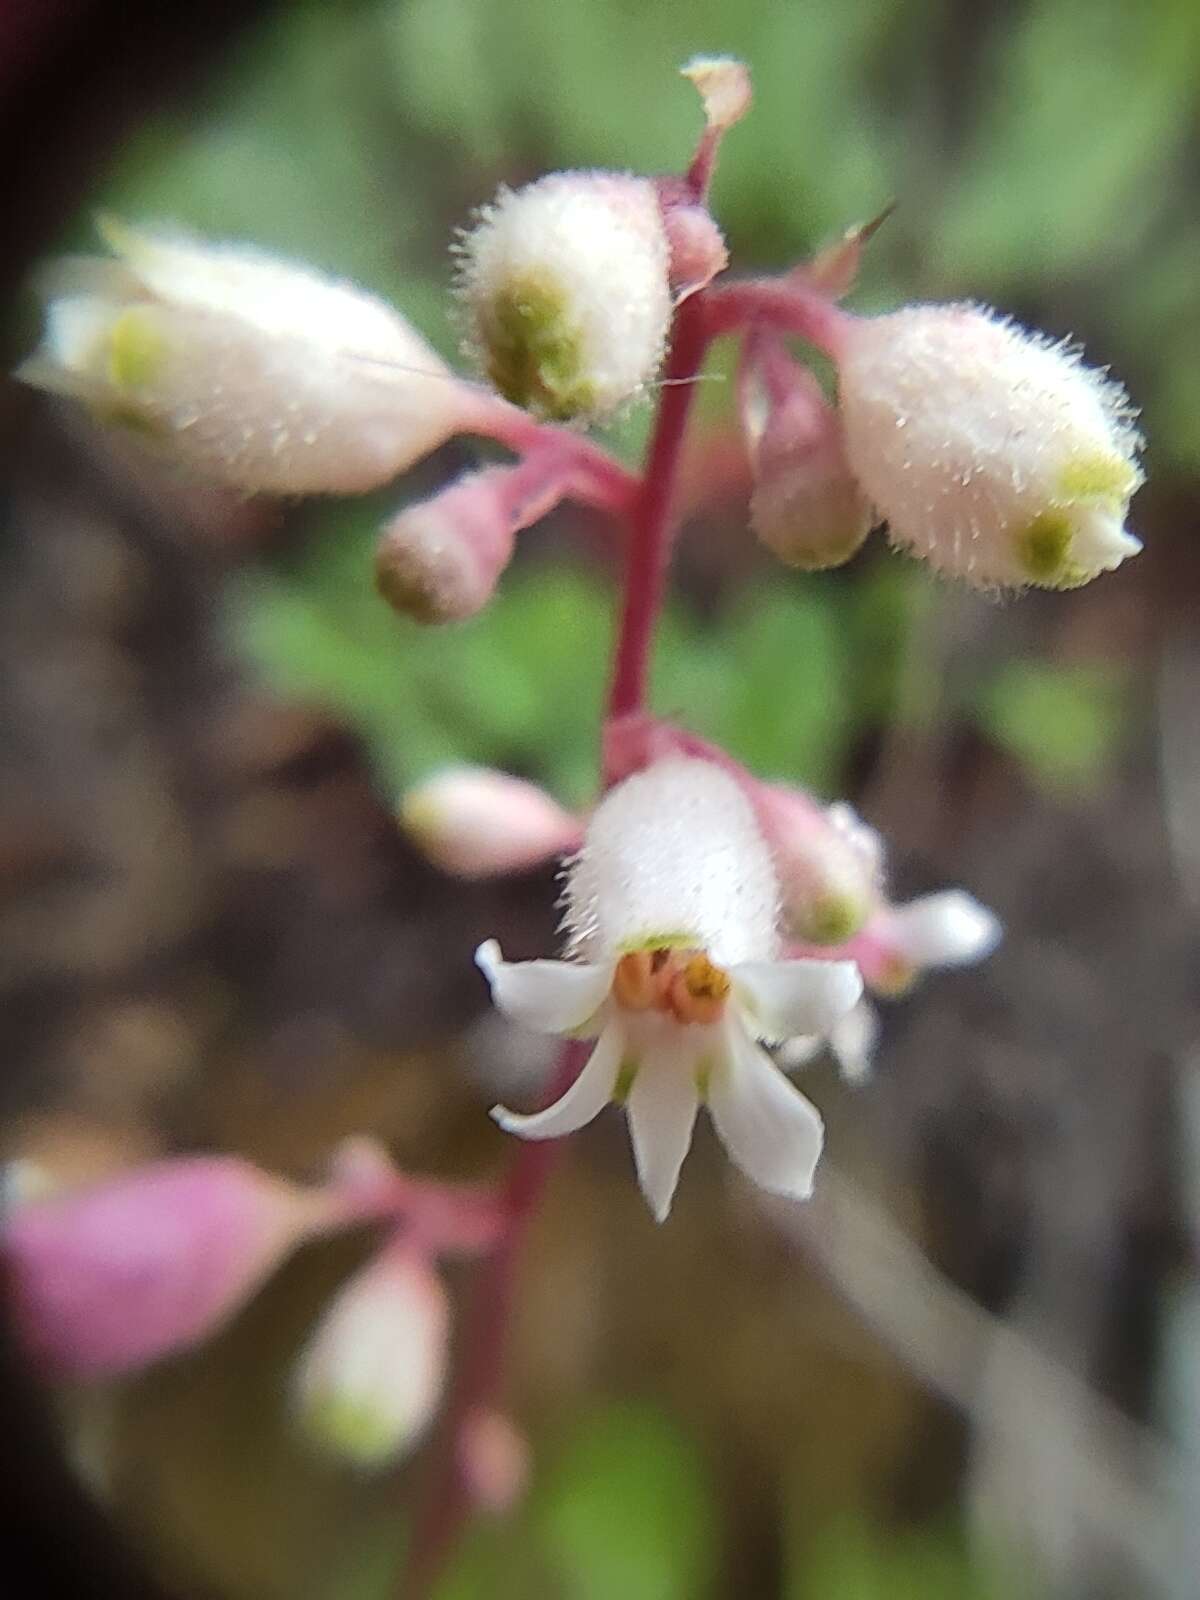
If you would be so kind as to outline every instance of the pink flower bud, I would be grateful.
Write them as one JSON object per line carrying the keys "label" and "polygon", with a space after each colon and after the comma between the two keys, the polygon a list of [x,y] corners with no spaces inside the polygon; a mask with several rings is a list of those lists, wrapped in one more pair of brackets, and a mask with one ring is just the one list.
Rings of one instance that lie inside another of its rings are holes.
{"label": "pink flower bud", "polygon": [[672,203],[664,196],[663,218],[670,250],[670,280],[677,305],[706,285],[727,266],[729,258],[723,235],[706,206],[696,203]]}
{"label": "pink flower bud", "polygon": [[298,1418],[307,1436],[322,1449],[362,1468],[378,1468],[409,1452],[424,1435],[440,1403],[446,1375],[450,1313],[445,1288],[428,1258],[402,1243],[387,1247],[344,1285],[324,1313],[300,1359],[293,1379]]}
{"label": "pink flower bud", "polygon": [[108,219],[101,229],[118,258],[67,264],[49,278],[43,346],[17,373],[25,381],[88,403],[101,418],[129,426],[166,456],[207,476],[253,491],[290,493],[357,493],[387,482],[456,433],[472,429],[486,397],[457,377],[402,316],[379,299],[308,269],[238,245],[209,243],[136,230]]}
{"label": "pink flower bud", "polygon": [[753,797],[758,820],[770,845],[780,880],[783,914],[795,938],[814,945],[840,945],[854,936],[872,914],[880,896],[880,849],[866,847],[867,830],[854,818],[855,828],[845,826],[846,806],[824,808],[804,791],[777,785],[756,784]]}
{"label": "pink flower bud", "polygon": [[435,496],[406,507],[386,525],[376,554],[376,583],[383,597],[399,612],[426,624],[459,621],[473,616],[486,605],[512,555],[517,532],[546,515],[569,491],[569,478],[533,454],[517,465],[489,467],[460,477]]}
{"label": "pink flower bud", "polygon": [[980,307],[953,304],[912,306],[888,315],[847,321],[839,355],[840,394],[848,460],[894,542],[943,572],[981,586],[1075,587],[1114,567],[1142,547],[1123,526],[1131,497],[1142,482],[1133,412],[1123,387],[1083,362],[1075,350],[1033,334]]}
{"label": "pink flower bud", "polygon": [[750,505],[751,522],[760,540],[782,560],[802,570],[819,570],[843,564],[858,550],[872,527],[872,512],[846,459],[840,417],[826,401],[814,375],[794,362],[774,340],[750,340],[739,384],[743,424],[752,455],[754,484]]}
{"label": "pink flower bud", "polygon": [[400,822],[424,853],[446,872],[465,879],[478,879],[520,871],[577,849],[582,837],[582,822],[537,786],[491,768],[460,767],[441,772],[407,793],[400,812]]}
{"label": "pink flower bud", "polygon": [[476,1408],[464,1419],[458,1441],[459,1464],[462,1476],[475,1505],[494,1515],[502,1515],[512,1510],[526,1492],[530,1474],[530,1454],[528,1442],[507,1416],[493,1409]]}
{"label": "pink flower bud", "polygon": [[653,181],[619,173],[585,171],[553,173],[517,191],[503,189],[460,243],[460,290],[469,320],[470,347],[480,367],[504,397],[553,421],[594,420],[618,409],[653,380],[664,352],[673,309],[668,274],[669,248]]}
{"label": "pink flower bud", "polygon": [[293,1246],[330,1219],[325,1198],[291,1187],[235,1157],[217,1156],[158,1162],[86,1190],[19,1207],[4,1224],[2,1243],[17,1324],[32,1353],[58,1376],[93,1380],[135,1370],[171,1353],[188,1348],[216,1331],[255,1291]]}

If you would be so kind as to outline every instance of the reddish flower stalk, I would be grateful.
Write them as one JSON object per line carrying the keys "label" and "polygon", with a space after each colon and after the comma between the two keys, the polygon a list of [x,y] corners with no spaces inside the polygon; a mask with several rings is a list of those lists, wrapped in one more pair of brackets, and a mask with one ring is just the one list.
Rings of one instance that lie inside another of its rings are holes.
{"label": "reddish flower stalk", "polygon": [[[418,1518],[399,1592],[404,1600],[423,1600],[434,1587],[473,1508],[471,1488],[464,1479],[458,1442],[461,1430],[480,1407],[492,1405],[500,1385],[519,1260],[525,1238],[557,1158],[558,1140],[524,1143],[513,1161],[501,1200],[501,1225],[498,1239],[482,1265],[464,1332],[464,1345],[431,1465],[427,1498]],[[609,717],[643,710],[654,630],[661,608],[671,549],[673,495],[694,384],[709,338],[703,290],[684,302],[677,314],[645,470],[632,506],[622,616],[615,650]],[[584,1054],[579,1044],[569,1044],[562,1053],[547,1089],[547,1105],[566,1091],[582,1067]],[[620,494],[621,482],[610,474],[607,483]],[[531,423],[543,440],[548,430]]]}
{"label": "reddish flower stalk", "polygon": [[633,508],[621,623],[614,656],[614,668],[608,706],[608,717],[619,717],[640,709],[644,704],[654,628],[661,608],[670,555],[672,496],[696,377],[708,342],[705,308],[710,291],[701,291],[683,303],[677,315],[641,491]]}
{"label": "reddish flower stalk", "polygon": [[710,338],[759,323],[769,326],[780,332],[798,335],[835,360],[844,342],[844,331],[852,319],[850,314],[840,309],[824,291],[805,282],[801,276],[794,273],[781,278],[747,279],[713,287],[705,297],[705,334]]}
{"label": "reddish flower stalk", "polygon": [[[431,1462],[427,1497],[415,1528],[399,1592],[403,1600],[420,1600],[432,1591],[473,1508],[473,1492],[465,1478],[459,1444],[461,1432],[480,1407],[493,1405],[500,1385],[522,1246],[559,1153],[560,1140],[523,1143],[510,1167],[499,1205],[504,1224],[494,1248],[481,1266],[457,1364],[457,1372]],[[565,1092],[582,1067],[587,1047],[572,1042],[563,1048],[547,1088],[547,1104]]]}

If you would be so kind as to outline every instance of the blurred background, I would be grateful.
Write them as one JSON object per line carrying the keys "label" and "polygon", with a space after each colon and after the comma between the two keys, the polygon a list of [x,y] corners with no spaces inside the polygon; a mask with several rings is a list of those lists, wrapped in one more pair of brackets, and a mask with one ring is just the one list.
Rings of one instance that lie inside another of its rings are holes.
{"label": "blurred background", "polygon": [[[759,555],[740,507],[696,492],[656,666],[655,704],[768,773],[850,800],[888,837],[899,892],[962,883],[1003,917],[1007,942],[980,971],[936,977],[886,1014],[874,1081],[855,1091],[820,1063],[804,1079],[831,1127],[819,1199],[802,1211],[763,1207],[700,1137],[667,1228],[648,1222],[618,1117],[573,1140],[528,1250],[506,1404],[533,1447],[533,1484],[517,1513],[478,1529],[443,1594],[581,1600],[962,1600],[977,1596],[1196,1600],[1200,1495],[1200,994],[1195,939],[1200,878],[1198,133],[1200,13],[1193,0],[856,0],[747,4],[739,0],[297,0],[165,8],[135,0],[8,0],[0,6],[3,342],[9,368],[37,339],[30,271],[48,252],[93,249],[96,209],[253,241],[355,279],[390,298],[446,353],[455,351],[447,244],[494,187],[567,165],[679,170],[700,118],[677,65],[696,51],[735,52],[753,67],[757,104],[726,143],[713,196],[738,269],[777,269],[896,198],[851,305],[971,296],[1086,344],[1143,405],[1150,481],[1134,506],[1145,554],[1083,591],[998,603],[936,583],[876,540],[844,571],[806,580]],[[493,932],[518,956],[552,948],[553,874],[467,889],[422,864],[391,821],[398,789],[453,759],[493,763],[536,778],[573,805],[592,794],[613,590],[605,530],[570,513],[528,536],[491,609],[461,629],[423,632],[389,614],[370,584],[372,539],[385,512],[449,479],[472,457],[456,445],[372,502],[260,505],[184,484],[81,417],[7,382],[0,390],[0,946],[3,1148],[73,1182],[167,1151],[228,1147],[293,1176],[312,1174],[340,1134],[372,1130],[414,1171],[498,1174],[509,1152],[483,1112],[498,1093],[529,1094],[544,1066],[488,1017],[470,952]],[[212,1595],[239,1600],[381,1600],[390,1593],[423,1460],[376,1479],[313,1458],[290,1426],[286,1376],[314,1316],[360,1246],[309,1249],[212,1345],[113,1389],[44,1396],[8,1357],[9,1464],[40,1577],[20,1593]],[[730,416],[729,356],[718,350],[699,413],[710,442]],[[633,458],[647,426],[640,412],[615,429],[613,445]]]}

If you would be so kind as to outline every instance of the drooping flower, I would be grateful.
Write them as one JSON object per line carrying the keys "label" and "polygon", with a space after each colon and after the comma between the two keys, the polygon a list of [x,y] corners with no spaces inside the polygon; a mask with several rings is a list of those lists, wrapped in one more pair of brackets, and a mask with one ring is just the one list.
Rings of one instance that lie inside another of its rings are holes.
{"label": "drooping flower", "polygon": [[503,1128],[526,1138],[554,1138],[577,1130],[613,1101],[625,1104],[640,1184],[658,1221],[667,1216],[700,1105],[704,1103],[734,1163],[763,1188],[797,1197],[809,1195],[823,1140],[821,1117],[768,1058],[759,1042],[828,1031],[861,994],[861,979],[852,961],[777,961],[779,890],[771,856],[748,800],[734,779],[709,761],[670,757],[626,779],[609,792],[590,819],[582,848],[570,866],[565,895],[568,960],[506,963],[494,941],[476,954],[498,1006],[513,1020],[539,1031],[597,1039],[587,1064],[568,1091],[548,1109],[525,1116],[497,1106],[492,1113]]}
{"label": "drooping flower", "polygon": [[971,304],[916,305],[879,317],[848,319],[839,337],[838,368],[847,457],[894,543],[946,573],[985,587],[1075,587],[1116,566],[1142,546],[1123,526],[1131,497],[1143,480],[1136,456],[1141,443],[1127,394],[1118,383],[1085,364],[1078,353]]}
{"label": "drooping flower", "polygon": [[425,1254],[401,1240],[386,1247],[344,1284],[323,1314],[301,1356],[294,1375],[294,1397],[298,1419],[306,1435],[320,1448],[362,1468],[375,1468],[395,1460],[414,1448],[426,1431],[440,1403],[447,1369],[450,1311],[447,1293],[434,1264]]}
{"label": "drooping flower", "polygon": [[[1002,938],[1003,928],[997,916],[964,890],[952,888],[901,904],[890,904],[882,895],[866,925],[852,938],[827,952],[831,956],[855,961],[868,990],[888,1000],[904,996],[925,971],[974,965],[990,955]],[[827,1046],[846,1080],[857,1084],[870,1075],[880,1030],[877,1010],[865,996],[823,1035],[813,1034],[786,1040],[778,1057],[788,1070],[804,1065]],[[824,954],[818,946],[810,944],[792,947],[807,954]]]}
{"label": "drooping flower", "polygon": [[117,258],[68,262],[46,278],[46,330],[41,347],[17,372],[30,384],[83,401],[104,419],[126,424],[176,462],[249,491],[292,493],[358,493],[385,483],[486,412],[481,391],[457,378],[398,311],[361,290],[245,246],[213,243],[137,230],[108,219],[100,229]]}
{"label": "drooping flower", "polygon": [[86,1188],[18,1206],[6,1220],[0,1238],[17,1327],[32,1355],[56,1376],[89,1380],[135,1370],[212,1335],[258,1288],[299,1241],[336,1223],[340,1212],[335,1195],[295,1188],[230,1155],[162,1160]]}
{"label": "drooping flower", "polygon": [[460,292],[469,320],[469,351],[503,397],[553,421],[592,420],[615,411],[653,379],[663,355],[671,319],[670,250],[654,182],[631,175],[598,171],[552,173],[517,191],[503,189],[460,242]]}

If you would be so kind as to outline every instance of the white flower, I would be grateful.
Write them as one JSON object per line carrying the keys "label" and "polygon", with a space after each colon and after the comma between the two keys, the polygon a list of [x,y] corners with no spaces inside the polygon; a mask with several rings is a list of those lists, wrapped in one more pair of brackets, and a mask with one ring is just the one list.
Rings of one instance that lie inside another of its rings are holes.
{"label": "white flower", "polygon": [[1075,586],[1115,567],[1142,546],[1123,526],[1131,497],[1143,480],[1136,458],[1140,444],[1128,398],[1122,386],[1082,362],[1078,353],[969,304],[911,306],[888,315],[849,320],[839,356],[840,399],[850,464],[895,542],[945,573],[988,587],[1036,584],[1057,589]]}
{"label": "white flower", "polygon": [[757,1041],[828,1032],[861,995],[861,979],[853,962],[776,960],[778,891],[770,854],[745,795],[734,779],[709,762],[671,757],[620,783],[602,800],[589,823],[582,849],[570,868],[566,897],[571,960],[505,963],[494,941],[476,954],[498,1005],[512,1020],[539,1031],[597,1038],[595,1049],[573,1086],[548,1110],[524,1116],[498,1106],[492,1113],[503,1128],[527,1138],[552,1138],[576,1131],[614,1100],[626,1105],[640,1185],[657,1219],[667,1216],[700,1104],[705,1104],[732,1159],[748,1176],[768,1190],[801,1198],[809,1194],[824,1135],[819,1114],[774,1065]]}
{"label": "white flower", "polygon": [[239,245],[209,243],[139,231],[109,220],[101,231],[120,259],[68,262],[47,278],[46,332],[40,350],[19,369],[19,376],[37,386],[87,402],[104,419],[126,423],[184,465],[251,491],[356,493],[384,484],[461,429],[469,428],[481,395],[456,377],[402,316],[377,298],[304,268]]}
{"label": "white flower", "polygon": [[300,1358],[294,1376],[294,1396],[299,1420],[309,1438],[321,1448],[366,1469],[381,1466],[411,1450],[425,1433],[440,1403],[446,1376],[450,1312],[445,1288],[431,1261],[403,1243],[386,1248],[348,1280],[326,1309]]}
{"label": "white flower", "polygon": [[617,173],[586,171],[553,173],[517,191],[503,189],[460,243],[460,292],[469,317],[469,351],[503,396],[548,418],[561,421],[602,417],[621,406],[653,379],[664,352],[671,319],[670,250],[655,187],[650,180]]}

